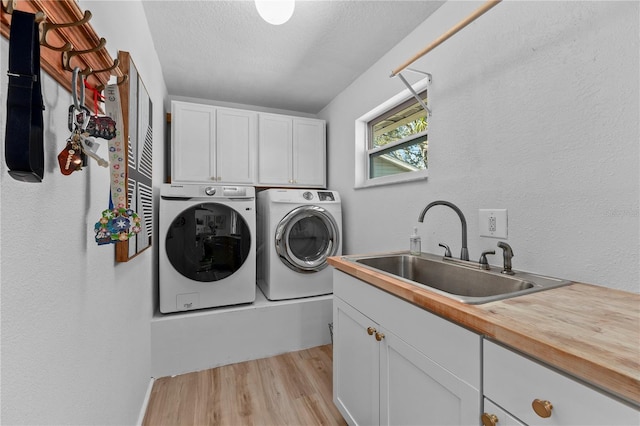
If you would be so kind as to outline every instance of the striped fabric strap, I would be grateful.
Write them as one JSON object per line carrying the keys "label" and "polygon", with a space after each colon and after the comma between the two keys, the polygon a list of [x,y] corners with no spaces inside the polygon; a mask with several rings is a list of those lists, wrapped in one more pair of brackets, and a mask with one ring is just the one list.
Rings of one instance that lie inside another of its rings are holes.
{"label": "striped fabric strap", "polygon": [[120,130],[116,132],[116,136],[108,141],[108,153],[110,176],[111,199],[115,208],[127,208],[126,167],[126,145],[123,136],[123,119],[119,91],[119,87],[115,84],[110,84],[105,89],[105,113],[115,121]]}

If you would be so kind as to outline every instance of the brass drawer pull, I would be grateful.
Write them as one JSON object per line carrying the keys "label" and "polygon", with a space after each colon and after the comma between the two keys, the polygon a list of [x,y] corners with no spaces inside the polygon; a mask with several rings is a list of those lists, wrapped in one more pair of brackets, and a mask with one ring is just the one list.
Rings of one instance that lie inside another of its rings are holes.
{"label": "brass drawer pull", "polygon": [[535,412],[539,416],[543,418],[547,418],[551,416],[553,407],[551,403],[546,400],[535,399],[532,403],[532,407]]}
{"label": "brass drawer pull", "polygon": [[376,331],[376,329],[372,327],[368,327],[367,330],[368,335],[373,335]]}
{"label": "brass drawer pull", "polygon": [[482,425],[485,426],[496,426],[499,421],[497,416],[493,414],[483,413],[481,417]]}
{"label": "brass drawer pull", "polygon": [[375,337],[377,341],[382,341],[380,340],[384,339],[385,335],[383,333],[377,332],[375,333]]}

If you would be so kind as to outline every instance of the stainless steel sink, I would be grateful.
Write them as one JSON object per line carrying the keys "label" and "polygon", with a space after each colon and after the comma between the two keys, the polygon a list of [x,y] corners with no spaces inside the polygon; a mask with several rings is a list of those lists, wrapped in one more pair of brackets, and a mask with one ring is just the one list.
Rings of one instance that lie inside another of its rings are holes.
{"label": "stainless steel sink", "polygon": [[425,287],[430,290],[468,304],[480,304],[518,296],[570,284],[570,281],[523,272],[515,271],[514,275],[501,274],[499,268],[495,267],[489,270],[480,269],[474,262],[464,262],[423,253],[419,256],[404,254],[397,254],[351,257],[345,256],[344,259],[355,262],[363,266],[394,277],[409,283]]}

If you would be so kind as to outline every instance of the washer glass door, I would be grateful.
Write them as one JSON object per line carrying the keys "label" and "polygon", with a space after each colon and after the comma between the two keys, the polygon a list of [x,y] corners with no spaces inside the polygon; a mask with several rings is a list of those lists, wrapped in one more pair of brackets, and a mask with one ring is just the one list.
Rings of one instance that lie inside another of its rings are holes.
{"label": "washer glass door", "polygon": [[331,214],[323,208],[318,206],[301,206],[288,213],[278,225],[276,229],[275,244],[276,250],[282,262],[291,269],[297,272],[315,272],[324,269],[327,265],[327,258],[336,255],[339,245],[339,231],[335,220]]}
{"label": "washer glass door", "polygon": [[226,278],[231,275],[243,265],[249,255],[251,244],[251,237],[248,225],[238,212],[226,205],[215,203],[204,203],[187,208],[175,217],[167,233],[165,244],[166,253],[171,264],[180,274],[195,281],[208,282],[215,282]]}

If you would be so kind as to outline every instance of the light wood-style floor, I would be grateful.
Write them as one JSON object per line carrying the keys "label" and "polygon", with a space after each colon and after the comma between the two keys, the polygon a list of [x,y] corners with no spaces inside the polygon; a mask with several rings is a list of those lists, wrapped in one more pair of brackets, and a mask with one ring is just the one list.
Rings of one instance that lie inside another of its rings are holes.
{"label": "light wood-style floor", "polygon": [[239,363],[173,377],[166,377],[156,380],[153,386],[143,426],[178,425],[226,425],[233,426],[256,425],[298,426],[315,425],[346,425],[332,401],[332,345],[327,345],[257,360]]}

